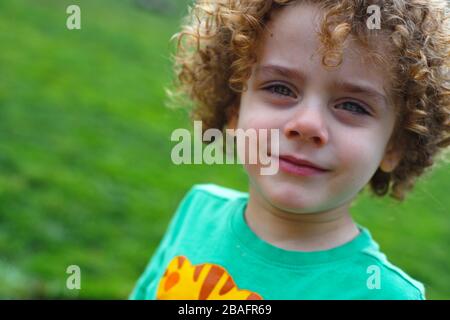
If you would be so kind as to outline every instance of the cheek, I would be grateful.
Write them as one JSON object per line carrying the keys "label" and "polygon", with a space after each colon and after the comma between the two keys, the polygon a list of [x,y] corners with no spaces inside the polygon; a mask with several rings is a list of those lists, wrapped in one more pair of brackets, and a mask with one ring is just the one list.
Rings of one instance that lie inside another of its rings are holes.
{"label": "cheek", "polygon": [[238,127],[244,129],[244,130],[249,129],[263,129],[278,128],[278,122],[276,117],[273,113],[267,112],[247,112],[243,109],[239,116],[238,123]]}
{"label": "cheek", "polygon": [[238,127],[243,129],[247,129],[251,128],[256,129],[261,129],[280,128],[282,124],[282,120],[283,113],[281,113],[272,107],[268,106],[258,99],[256,91],[249,90],[242,95],[241,102],[239,112],[238,123]]}
{"label": "cheek", "polygon": [[378,136],[374,134],[367,134],[362,133],[358,134],[354,134],[338,141],[336,148],[336,154],[341,170],[348,172],[350,178],[363,185],[368,182],[378,167],[382,157],[384,144]]}
{"label": "cheek", "polygon": [[[250,135],[256,138],[253,140],[246,140],[245,147],[238,144],[238,154],[240,154],[240,159],[248,159],[248,155],[252,153],[257,154],[261,153],[265,155],[272,150],[272,152],[278,153],[281,135],[279,128],[280,128],[283,122],[279,120],[272,114],[261,112],[244,112],[246,111],[240,113],[237,125],[237,128],[243,130]],[[260,160],[258,156],[258,165]],[[245,151],[245,157],[243,156]]]}

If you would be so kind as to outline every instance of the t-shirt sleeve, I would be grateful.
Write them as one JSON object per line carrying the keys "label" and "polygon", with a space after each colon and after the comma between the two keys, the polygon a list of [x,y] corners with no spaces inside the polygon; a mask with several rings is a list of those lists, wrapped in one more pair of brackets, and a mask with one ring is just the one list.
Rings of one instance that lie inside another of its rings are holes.
{"label": "t-shirt sleeve", "polygon": [[146,292],[150,282],[158,276],[165,260],[167,249],[175,242],[181,228],[189,207],[191,204],[195,190],[195,185],[185,196],[182,200],[173,216],[163,237],[159,245],[150,260],[143,274],[139,278],[132,292],[128,298],[132,300],[137,300],[148,299]]}
{"label": "t-shirt sleeve", "polygon": [[371,290],[371,299],[396,300],[425,300],[425,288],[423,284],[411,277],[402,270],[383,259],[376,264],[380,267],[380,276],[381,274],[380,284],[381,290]]}

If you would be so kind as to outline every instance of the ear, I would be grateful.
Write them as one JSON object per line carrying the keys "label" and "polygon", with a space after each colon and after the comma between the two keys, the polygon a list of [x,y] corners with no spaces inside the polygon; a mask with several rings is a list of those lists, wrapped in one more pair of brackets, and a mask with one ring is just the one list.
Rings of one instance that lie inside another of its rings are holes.
{"label": "ear", "polygon": [[402,152],[398,148],[394,148],[394,146],[391,142],[387,147],[383,158],[380,164],[380,169],[384,172],[388,173],[393,171],[398,165],[401,160],[402,156]]}

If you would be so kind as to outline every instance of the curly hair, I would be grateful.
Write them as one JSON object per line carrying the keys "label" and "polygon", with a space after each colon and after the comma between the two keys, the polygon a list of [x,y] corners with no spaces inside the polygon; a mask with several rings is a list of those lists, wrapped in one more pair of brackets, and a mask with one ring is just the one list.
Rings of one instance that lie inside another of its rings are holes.
{"label": "curly hair", "polygon": [[[417,177],[424,173],[425,169],[433,165],[436,155],[450,144],[449,67],[449,37],[448,8],[445,0],[390,0],[386,1],[368,0],[313,1],[303,0],[202,0],[191,6],[181,31],[172,37],[177,41],[174,63],[176,76],[174,88],[168,92],[174,100],[187,97],[192,102],[191,117],[202,121],[204,130],[214,127],[223,131],[229,116],[239,100],[242,92],[246,90],[246,83],[251,75],[252,66],[257,62],[256,49],[272,13],[276,10],[295,3],[311,2],[320,5],[324,13],[319,32],[323,66],[329,68],[341,65],[344,42],[351,34],[377,63],[384,64],[393,83],[389,97],[396,111],[396,121],[391,141],[394,147],[403,150],[401,160],[394,170],[388,173],[378,169],[369,182],[370,188],[375,195],[382,196],[388,194],[395,199],[403,200],[406,192],[412,189]],[[370,30],[367,26],[367,8],[371,5],[378,5],[381,9],[382,17],[381,30]],[[378,54],[370,44],[370,36],[387,36],[388,55]]]}

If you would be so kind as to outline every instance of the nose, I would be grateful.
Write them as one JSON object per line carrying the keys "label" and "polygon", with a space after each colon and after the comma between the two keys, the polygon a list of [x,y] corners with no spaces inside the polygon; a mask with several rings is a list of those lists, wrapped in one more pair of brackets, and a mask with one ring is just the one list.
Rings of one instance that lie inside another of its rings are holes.
{"label": "nose", "polygon": [[325,116],[318,103],[306,105],[302,103],[298,107],[293,117],[290,118],[286,123],[283,129],[284,135],[289,139],[294,139],[311,142],[316,145],[319,146],[325,145],[328,141],[329,137],[328,131],[326,125]]}

